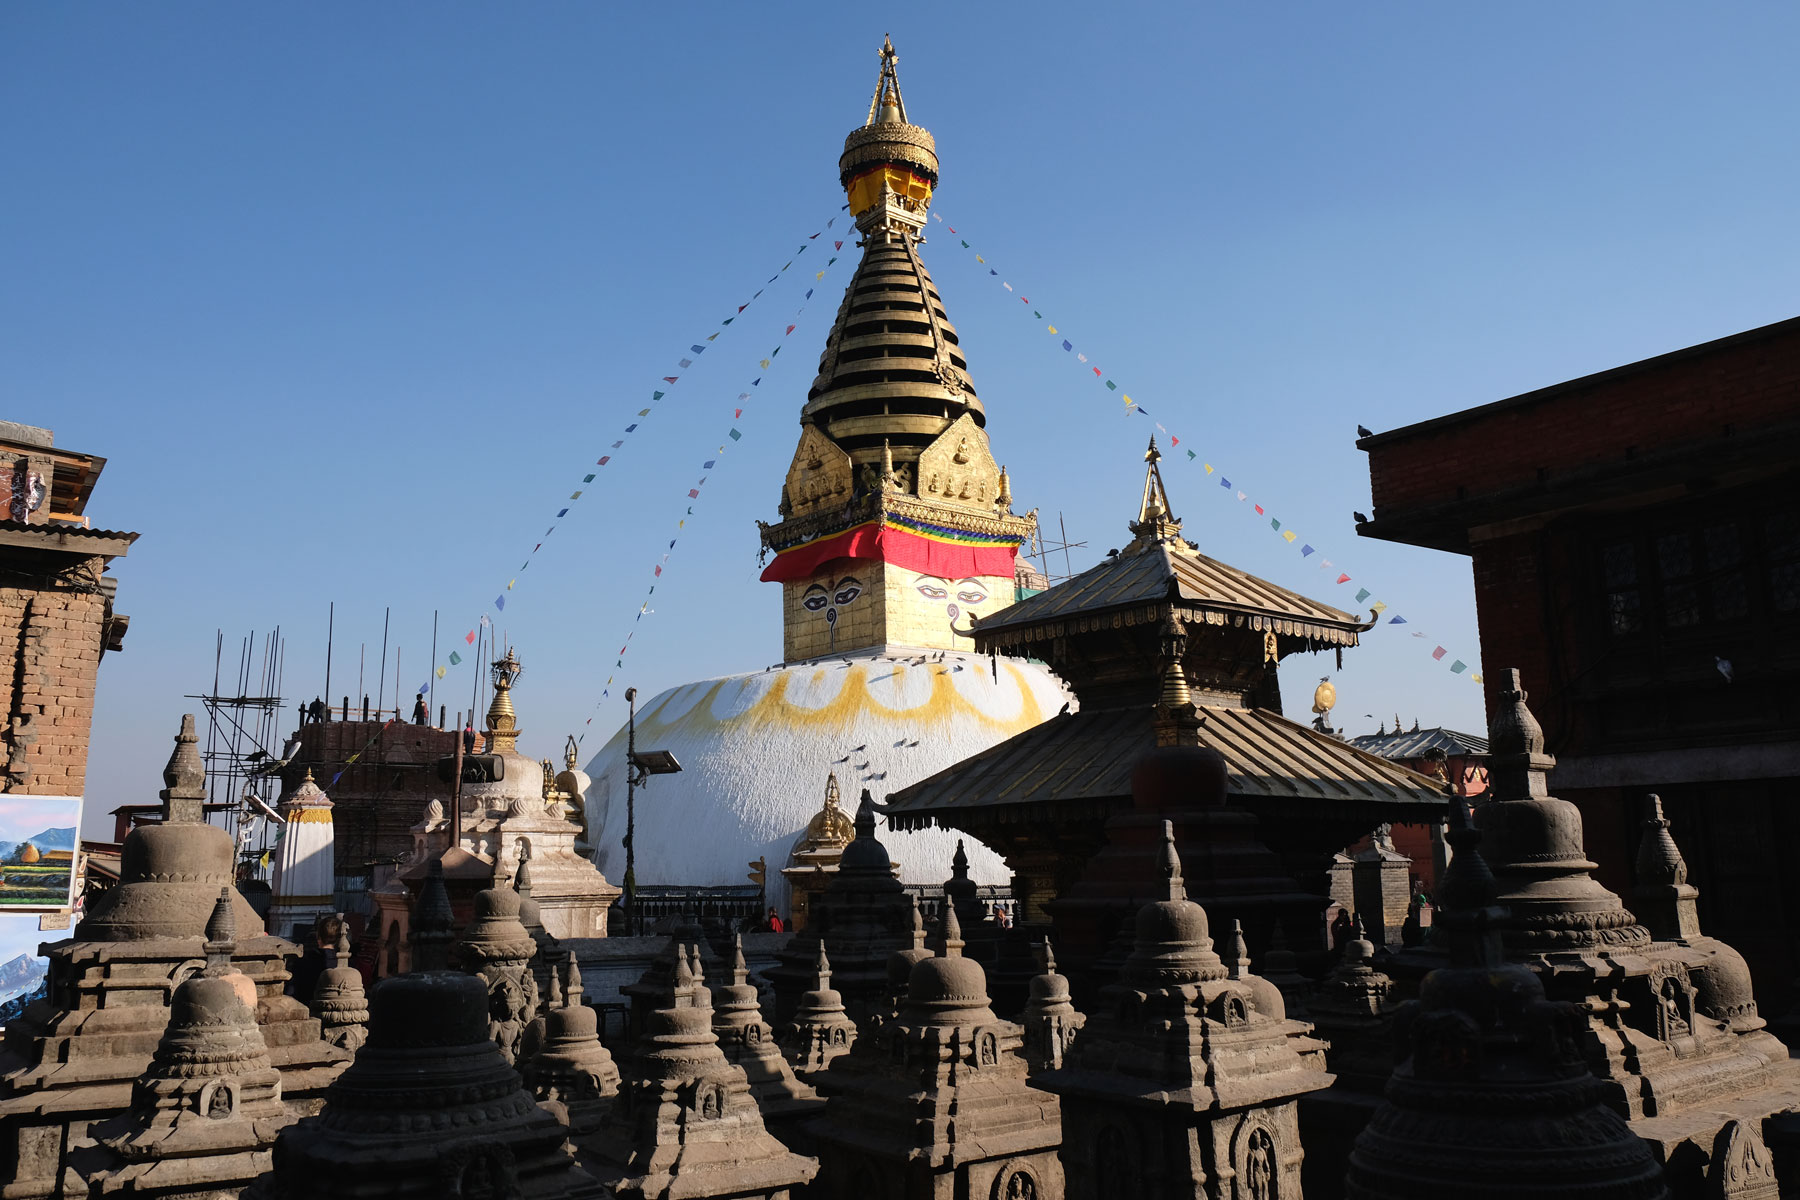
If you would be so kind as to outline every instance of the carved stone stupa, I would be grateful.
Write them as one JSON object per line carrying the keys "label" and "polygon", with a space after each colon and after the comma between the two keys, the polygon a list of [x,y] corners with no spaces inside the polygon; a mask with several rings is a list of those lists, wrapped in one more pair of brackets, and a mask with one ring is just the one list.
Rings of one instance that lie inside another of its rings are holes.
{"label": "carved stone stupa", "polygon": [[299,1112],[311,1111],[350,1056],[322,1040],[320,1026],[300,1001],[284,994],[294,944],[265,935],[258,915],[234,889],[235,846],[226,831],[204,822],[205,777],[191,715],[186,715],[164,770],[163,822],[133,828],[122,846],[120,883],[96,899],[70,939],[45,947],[49,970],[47,993],[7,1026],[0,1064],[0,1178],[8,1179],[8,1198],[60,1196],[67,1155],[89,1142],[88,1126],[131,1108],[137,1080],[149,1068],[170,1020],[173,993],[204,959],[208,920],[222,889],[227,887],[236,931],[235,969],[255,986],[249,1001],[273,1066],[282,1073],[282,1098]]}
{"label": "carved stone stupa", "polygon": [[940,955],[921,960],[914,968],[901,1014],[864,1031],[851,1051],[830,1067],[826,1116],[813,1127],[821,1162],[821,1182],[827,1195],[912,1200],[950,1196],[1062,1200],[1063,1166],[1056,1153],[1064,1132],[1057,1098],[1028,1084],[1020,1026],[997,1017],[990,1006],[984,972],[977,962],[961,956],[962,943],[954,906],[946,906]]}
{"label": "carved stone stupa", "polygon": [[1505,910],[1494,906],[1495,882],[1477,848],[1482,836],[1454,814],[1450,836],[1455,856],[1440,886],[1438,923],[1451,963],[1425,977],[1419,1000],[1401,1013],[1402,1037],[1409,1054],[1395,1070],[1384,1103],[1375,1111],[1350,1157],[1345,1195],[1353,1200],[1433,1200],[1449,1194],[1479,1198],[1541,1197],[1545,1200],[1656,1200],[1671,1194],[1654,1155],[1602,1098],[1605,1089],[1582,1062],[1587,1020],[1583,1004],[1547,1000],[1541,979],[1525,966],[1503,962],[1498,931],[1507,921]]}
{"label": "carved stone stupa", "polygon": [[1279,989],[1250,973],[1240,928],[1234,927],[1232,967],[1214,952],[1206,910],[1186,898],[1172,824],[1164,822],[1159,898],[1143,905],[1135,916],[1133,946],[1118,982],[1107,987],[1060,1069],[1039,1075],[1038,1085],[1061,1096],[1068,1135],[1062,1149],[1071,1198],[1123,1195],[1189,1196],[1220,1200],[1300,1195],[1302,1153],[1295,1098],[1330,1085],[1321,1042],[1310,1036],[1311,1026],[1287,1018]]}
{"label": "carved stone stupa", "polygon": [[489,1030],[507,1063],[517,1063],[525,1030],[536,1017],[539,1005],[538,984],[531,965],[537,946],[519,919],[520,897],[510,888],[500,883],[476,896],[475,917],[456,947],[458,963],[466,971],[481,978],[489,992]]}
{"label": "carved stone stupa", "polygon": [[1034,1077],[1039,1073],[1059,1068],[1087,1018],[1072,1005],[1068,980],[1057,972],[1052,944],[1046,938],[1037,950],[1041,972],[1030,981],[1030,998],[1021,1020],[1023,1031],[1023,1053]]}
{"label": "carved stone stupa", "polygon": [[539,1101],[553,1101],[563,1106],[571,1133],[582,1138],[598,1129],[620,1088],[620,1074],[609,1052],[598,1039],[598,1014],[583,1002],[583,986],[574,954],[567,955],[559,981],[557,1002],[546,1011],[541,1045],[523,1066],[525,1083]]}
{"label": "carved stone stupa", "polygon": [[1756,1137],[1768,1115],[1800,1107],[1800,1070],[1757,1013],[1747,964],[1732,948],[1701,933],[1693,905],[1697,897],[1658,808],[1653,805],[1639,869],[1643,921],[1589,875],[1578,808],[1548,794],[1547,775],[1554,766],[1515,670],[1509,670],[1490,727],[1490,801],[1475,809],[1475,822],[1485,836],[1501,914],[1495,921],[1506,956],[1536,972],[1549,999],[1581,1005],[1585,1060],[1604,1084],[1607,1100],[1670,1168],[1677,1189],[1700,1186],[1701,1173],[1715,1187],[1726,1165],[1717,1155],[1727,1123],[1738,1119]]}
{"label": "carved stone stupa", "polygon": [[771,1132],[793,1148],[801,1138],[797,1126],[817,1115],[824,1104],[812,1087],[798,1079],[779,1046],[773,1030],[762,1016],[757,988],[750,980],[740,935],[735,939],[731,979],[713,990],[713,1031],[726,1058],[744,1071],[753,1095]]}
{"label": "carved stone stupa", "polygon": [[743,1070],[727,1061],[712,1030],[711,1002],[696,947],[682,948],[668,990],[648,1022],[646,1038],[610,1120],[590,1145],[600,1162],[599,1172],[615,1196],[664,1200],[785,1199],[791,1190],[809,1183],[818,1169],[814,1160],[792,1153],[766,1130]]}
{"label": "carved stone stupa", "polygon": [[818,945],[812,988],[803,994],[793,1020],[781,1032],[783,1051],[797,1075],[813,1083],[833,1060],[849,1051],[858,1034],[858,1027],[846,1014],[840,993],[831,987],[832,971],[825,945],[822,940]]}
{"label": "carved stone stupa", "polygon": [[236,947],[231,889],[222,888],[209,925],[206,969],[182,982],[173,995],[169,1022],[148,1069],[134,1087],[131,1110],[93,1130],[100,1147],[86,1156],[105,1163],[87,1174],[90,1195],[159,1197],[234,1194],[268,1169],[277,1132],[296,1117],[281,1101],[281,1075],[274,1067],[254,1016],[255,984],[232,968],[231,955]]}
{"label": "carved stone stupa", "polygon": [[354,1052],[366,1042],[369,1015],[361,973],[351,963],[351,947],[347,925],[339,914],[339,938],[334,952],[333,965],[320,974],[312,999],[311,1010],[321,1023],[322,1035],[326,1041],[347,1051]]}
{"label": "carved stone stupa", "polygon": [[875,807],[866,788],[854,822],[856,836],[843,850],[835,876],[815,905],[811,920],[778,955],[779,965],[767,972],[777,994],[776,1019],[781,1024],[792,1020],[803,994],[814,987],[820,942],[831,941],[834,983],[852,1020],[860,1021],[887,1006],[887,957],[910,944],[913,908],[905,888],[894,875],[889,852],[875,836]]}
{"label": "carved stone stupa", "polygon": [[273,1171],[246,1200],[329,1200],[362,1196],[432,1200],[446,1196],[510,1198],[517,1200],[599,1200],[604,1191],[569,1155],[564,1125],[532,1100],[488,1033],[488,991],[479,978],[435,970],[386,980],[373,993],[370,1039],[329,1092],[322,1112],[283,1131],[275,1147]]}

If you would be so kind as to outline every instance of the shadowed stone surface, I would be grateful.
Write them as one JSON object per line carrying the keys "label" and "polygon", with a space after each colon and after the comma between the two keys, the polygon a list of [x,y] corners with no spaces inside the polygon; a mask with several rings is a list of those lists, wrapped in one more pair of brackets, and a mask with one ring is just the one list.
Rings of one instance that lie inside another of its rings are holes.
{"label": "shadowed stone surface", "polygon": [[1057,1097],[1028,1085],[1021,1026],[999,1019],[991,1009],[982,966],[961,956],[962,940],[954,905],[946,905],[941,955],[917,962],[908,984],[906,1004],[898,1016],[864,1030],[849,1053],[833,1061],[823,1088],[828,1095],[825,1117],[813,1126],[821,1162],[820,1187],[826,1195],[884,1200],[923,1200],[927,1197],[1026,1197],[1061,1200],[1064,1170],[1055,1152],[1064,1132]]}
{"label": "shadowed stone surface", "polygon": [[563,1105],[571,1133],[580,1138],[598,1129],[620,1088],[620,1074],[612,1058],[598,1038],[597,1013],[584,1004],[580,971],[572,954],[568,955],[562,971],[559,1001],[547,1010],[542,1046],[521,1069],[526,1084],[539,1101],[554,1101]]}
{"label": "shadowed stone surface", "polygon": [[285,962],[299,948],[264,933],[261,921],[234,888],[235,845],[224,830],[201,822],[206,783],[190,714],[185,716],[163,776],[164,822],[132,829],[122,846],[120,883],[96,899],[72,938],[46,946],[49,970],[46,994],[8,1025],[0,1055],[0,1173],[7,1198],[85,1195],[85,1188],[66,1192],[63,1183],[71,1154],[91,1144],[89,1126],[131,1109],[136,1082],[150,1066],[171,1018],[174,992],[206,963],[208,924],[224,888],[236,936],[235,968],[254,991],[246,995],[273,1067],[282,1073],[281,1100],[296,1113],[315,1111],[325,1089],[349,1060],[346,1052],[321,1040],[321,1027],[302,1003],[283,992],[291,976]]}
{"label": "shadowed stone surface", "polygon": [[453,972],[429,972],[382,981],[373,992],[370,1039],[329,1092],[322,1112],[283,1131],[275,1146],[273,1172],[247,1194],[255,1200],[322,1200],[355,1197],[505,1197],[511,1200],[596,1200],[604,1194],[598,1184],[575,1164],[566,1146],[566,1127],[531,1099],[491,1038],[488,1025],[488,991],[481,979]]}
{"label": "shadowed stone surface", "polygon": [[1310,1036],[1311,1026],[1287,1018],[1279,989],[1250,973],[1241,930],[1234,921],[1231,967],[1214,951],[1205,909],[1186,898],[1172,824],[1164,822],[1160,891],[1135,914],[1133,945],[1118,982],[1107,987],[1060,1069],[1043,1073],[1035,1082],[1062,1097],[1066,1136],[1062,1149],[1070,1198],[1138,1195],[1200,1197],[1218,1200],[1300,1195],[1302,1157],[1295,1098],[1328,1086],[1323,1043]]}
{"label": "shadowed stone surface", "polygon": [[644,1040],[612,1115],[598,1136],[587,1143],[597,1161],[597,1171],[617,1196],[680,1200],[736,1198],[778,1200],[814,1178],[816,1161],[791,1152],[766,1130],[743,1069],[727,1061],[712,1030],[711,994],[705,985],[697,946],[680,949],[667,992],[647,1021]]}
{"label": "shadowed stone surface", "polygon": [[1670,1192],[1651,1150],[1603,1100],[1603,1087],[1582,1062],[1583,1009],[1579,1004],[1548,1000],[1539,978],[1524,966],[1502,962],[1499,929],[1506,925],[1506,912],[1493,904],[1496,884],[1477,848],[1483,837],[1454,814],[1450,837],[1456,855],[1440,886],[1439,922],[1452,964],[1427,975],[1419,1000],[1402,1011],[1399,1020],[1408,1055],[1395,1070],[1384,1102],[1374,1113],[1351,1154],[1345,1194],[1353,1200],[1409,1200],[1451,1194],[1476,1197],[1542,1197],[1546,1200],[1659,1200]]}

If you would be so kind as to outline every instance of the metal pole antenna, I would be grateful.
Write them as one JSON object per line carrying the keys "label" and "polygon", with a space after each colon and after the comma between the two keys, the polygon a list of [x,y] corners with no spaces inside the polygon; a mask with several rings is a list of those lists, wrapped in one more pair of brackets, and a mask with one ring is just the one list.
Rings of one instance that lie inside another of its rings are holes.
{"label": "metal pole antenna", "polygon": [[628,797],[627,812],[627,829],[624,841],[626,864],[624,883],[626,898],[626,923],[633,936],[642,932],[637,927],[637,906],[635,868],[635,788],[638,783],[635,746],[635,687],[627,687],[625,694],[628,704],[628,751],[626,760]]}

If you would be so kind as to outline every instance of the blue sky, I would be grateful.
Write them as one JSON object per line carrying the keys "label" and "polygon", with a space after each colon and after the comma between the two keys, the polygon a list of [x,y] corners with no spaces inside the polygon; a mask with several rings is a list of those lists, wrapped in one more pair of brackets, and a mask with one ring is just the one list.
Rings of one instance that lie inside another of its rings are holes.
{"label": "blue sky", "polygon": [[[1293,659],[1283,677],[1289,713],[1303,714],[1318,675],[1335,675],[1341,724],[1362,733],[1382,718],[1480,729],[1480,690],[1428,657],[1432,644],[1474,662],[1476,634],[1467,559],[1355,538],[1350,512],[1369,507],[1357,423],[1383,430],[1796,314],[1796,9],[1780,5],[911,6],[901,26],[840,6],[10,5],[0,11],[2,417],[53,426],[60,444],[110,459],[89,511],[96,524],[144,534],[116,571],[131,637],[103,666],[90,767],[90,813],[153,798],[185,695],[210,685],[214,639],[283,628],[290,700],[321,691],[327,602],[338,601],[334,693],[349,692],[362,642],[371,694],[385,606],[408,694],[425,677],[433,611],[441,612],[440,653],[490,605],[571,492],[668,373],[683,376],[520,575],[502,624],[528,666],[518,698],[527,751],[549,757],[591,718],[590,750],[622,719],[620,702],[595,703],[651,582],[658,586],[622,673],[644,691],[779,659],[778,589],[757,583],[755,518],[772,519],[802,400],[849,265],[795,318],[820,258],[811,250],[685,372],[673,366],[837,212],[836,154],[866,109],[882,33],[893,32],[910,115],[936,133],[944,172],[935,207],[1017,290],[1009,295],[936,222],[924,254],[958,328],[1019,506],[1067,519],[1078,568],[1127,538],[1150,420],[1128,414],[1043,329],[1052,322],[1155,416],[1321,553],[1306,559],[1193,465],[1169,464],[1176,511],[1205,552],[1342,607],[1363,583],[1411,624],[1377,629],[1344,663]],[[650,576],[701,473],[709,480],[660,582]],[[439,690],[452,709],[469,693],[466,663]],[[744,434],[709,473],[699,468],[734,425]],[[756,365],[797,324],[771,371]],[[733,398],[762,374],[743,419]]]}

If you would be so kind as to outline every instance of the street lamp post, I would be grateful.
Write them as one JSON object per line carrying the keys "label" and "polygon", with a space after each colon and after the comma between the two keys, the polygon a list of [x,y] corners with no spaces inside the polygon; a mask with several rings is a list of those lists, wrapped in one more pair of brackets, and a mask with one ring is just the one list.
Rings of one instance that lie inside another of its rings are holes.
{"label": "street lamp post", "polygon": [[650,775],[676,773],[683,769],[669,751],[649,751],[639,754],[636,748],[635,733],[635,687],[628,687],[624,693],[628,703],[627,794],[627,829],[623,839],[626,861],[623,884],[625,895],[627,928],[633,936],[641,933],[635,872],[635,791],[646,783]]}

